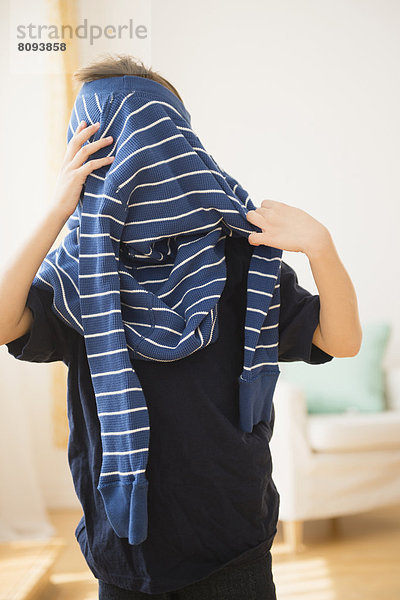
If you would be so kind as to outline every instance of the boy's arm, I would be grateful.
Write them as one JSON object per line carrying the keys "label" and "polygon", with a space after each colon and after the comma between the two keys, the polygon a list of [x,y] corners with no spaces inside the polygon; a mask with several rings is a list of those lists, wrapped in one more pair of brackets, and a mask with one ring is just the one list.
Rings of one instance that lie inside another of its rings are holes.
{"label": "boy's arm", "polygon": [[88,174],[94,170],[112,162],[113,157],[107,157],[91,160],[84,163],[89,156],[104,146],[110,144],[112,140],[106,138],[83,145],[97,130],[98,124],[87,127],[83,121],[78,127],[67,148],[63,165],[58,179],[53,202],[51,208],[28,239],[10,261],[7,268],[0,275],[0,345],[5,344],[23,335],[30,329],[32,322],[32,312],[26,305],[28,294],[33,280],[40,266],[69,217],[74,212],[79,199],[82,188]]}
{"label": "boy's arm", "polygon": [[320,299],[320,314],[319,323],[314,334],[313,343],[328,354],[338,357],[355,356],[359,351],[362,339],[362,330],[359,317],[357,299],[353,284],[339,257],[328,229],[321,223],[301,209],[273,200],[264,200],[259,208],[247,212],[247,219],[261,229],[260,233],[252,232],[247,240],[253,245],[263,244],[289,251],[302,252],[308,256]]}
{"label": "boy's arm", "polygon": [[319,322],[313,336],[313,343],[323,350],[337,357],[353,356],[357,354],[360,348],[362,337],[362,330],[359,318],[357,299],[353,284],[338,254],[330,233],[326,232],[322,239],[305,251],[309,260],[315,282],[319,292],[320,302],[320,309]]}
{"label": "boy's arm", "polygon": [[0,280],[0,346],[23,335],[30,329],[33,317],[31,311],[26,305],[27,296],[34,277],[41,264],[68,218],[57,207],[53,207],[26,241],[9,263],[7,269],[2,272]]}

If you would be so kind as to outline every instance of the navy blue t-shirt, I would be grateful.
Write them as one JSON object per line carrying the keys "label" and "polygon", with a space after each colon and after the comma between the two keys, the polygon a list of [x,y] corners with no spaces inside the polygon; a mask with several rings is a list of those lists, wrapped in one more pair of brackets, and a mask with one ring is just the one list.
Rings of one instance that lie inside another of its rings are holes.
{"label": "navy blue t-shirt", "polygon": [[[182,359],[167,363],[151,361],[132,360],[144,391],[148,407],[151,430],[147,471],[148,488],[148,538],[137,546],[129,545],[127,539],[118,537],[107,520],[101,496],[97,489],[102,455],[100,427],[83,336],[63,322],[52,310],[52,292],[31,287],[27,302],[34,316],[31,331],[6,345],[9,352],[18,359],[34,362],[63,361],[68,367],[68,386],[67,401],[69,428],[68,459],[76,492],[83,509],[83,515],[76,528],[75,535],[89,567],[96,578],[122,588],[152,594],[174,591],[202,579],[228,564],[239,564],[265,554],[270,549],[277,530],[279,495],[272,478],[272,467],[269,443],[273,430],[274,410],[270,424],[259,422],[250,434],[239,429],[238,378],[243,368],[244,326],[246,305],[247,273],[253,248],[244,237],[228,237],[226,241],[227,281],[219,304],[219,336],[216,342]],[[334,358],[311,343],[319,319],[320,298],[299,286],[295,271],[282,261],[279,333],[279,361],[301,360],[313,364],[324,363]]]}

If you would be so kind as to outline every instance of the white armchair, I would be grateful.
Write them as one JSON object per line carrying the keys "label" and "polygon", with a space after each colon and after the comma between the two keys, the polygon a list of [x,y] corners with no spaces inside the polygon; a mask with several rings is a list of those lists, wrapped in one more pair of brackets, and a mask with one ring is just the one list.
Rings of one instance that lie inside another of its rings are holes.
{"label": "white armchair", "polygon": [[305,395],[300,388],[279,377],[274,396],[275,418],[273,435],[270,444],[273,466],[273,479],[280,495],[280,506],[279,519],[282,523],[285,541],[296,553],[302,546],[303,522],[311,519],[328,518],[357,513],[400,503],[400,368],[385,369],[386,399],[387,410],[375,413],[308,414]]}

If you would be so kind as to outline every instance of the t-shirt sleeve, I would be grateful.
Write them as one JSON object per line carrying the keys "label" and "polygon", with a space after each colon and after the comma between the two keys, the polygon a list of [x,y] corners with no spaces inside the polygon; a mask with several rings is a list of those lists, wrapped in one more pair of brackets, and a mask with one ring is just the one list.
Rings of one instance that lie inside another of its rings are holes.
{"label": "t-shirt sleeve", "polygon": [[281,301],[279,323],[279,343],[278,360],[282,362],[301,361],[311,364],[321,364],[330,361],[333,357],[312,343],[313,334],[319,322],[320,298],[318,294],[314,295],[299,285],[296,271],[282,260],[280,284],[280,291]]}
{"label": "t-shirt sleeve", "polygon": [[28,332],[16,339],[11,341],[6,344],[9,353],[17,359],[32,362],[47,362],[62,361],[67,365],[69,361],[69,343],[73,330],[67,324],[62,322],[55,314],[52,309],[53,292],[40,289],[35,286],[31,285],[28,295],[26,305],[31,309],[33,316],[31,328]]}

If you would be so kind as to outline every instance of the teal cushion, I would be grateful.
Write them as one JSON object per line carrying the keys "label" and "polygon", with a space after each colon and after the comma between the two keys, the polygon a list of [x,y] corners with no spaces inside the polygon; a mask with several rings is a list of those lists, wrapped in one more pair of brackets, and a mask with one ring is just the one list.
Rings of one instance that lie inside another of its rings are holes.
{"label": "teal cushion", "polygon": [[385,410],[384,381],[384,374],[382,366],[382,361],[390,334],[391,328],[389,322],[370,322],[363,326],[363,338],[359,353],[353,357],[336,357],[331,361],[323,364],[313,365],[301,361],[280,363],[281,378],[295,384],[305,392],[308,413],[339,413],[348,411],[375,412]]}

